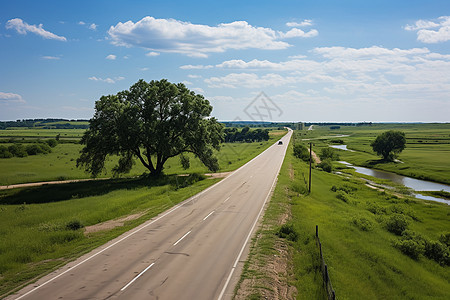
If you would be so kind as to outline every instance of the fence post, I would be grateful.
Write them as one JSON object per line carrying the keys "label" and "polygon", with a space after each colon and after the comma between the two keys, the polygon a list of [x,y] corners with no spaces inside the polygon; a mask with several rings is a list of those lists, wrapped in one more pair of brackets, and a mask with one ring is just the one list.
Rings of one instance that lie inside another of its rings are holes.
{"label": "fence post", "polygon": [[318,237],[318,225],[316,225],[316,237]]}

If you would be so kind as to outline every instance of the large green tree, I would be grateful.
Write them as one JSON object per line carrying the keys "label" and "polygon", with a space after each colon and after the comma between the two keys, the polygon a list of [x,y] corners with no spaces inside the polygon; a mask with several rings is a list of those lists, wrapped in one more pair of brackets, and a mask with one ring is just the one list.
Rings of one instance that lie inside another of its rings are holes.
{"label": "large green tree", "polygon": [[384,160],[393,161],[401,151],[405,148],[406,144],[406,139],[404,133],[400,131],[391,130],[383,133],[378,136],[371,144],[372,148],[378,155],[382,156]]}
{"label": "large green tree", "polygon": [[115,174],[129,172],[132,168],[135,156],[149,170],[151,175],[161,175],[165,162],[170,158],[180,155],[183,167],[189,167],[189,159],[182,153],[189,152],[195,154],[210,171],[217,171],[219,167],[217,159],[213,154],[213,149],[219,150],[223,137],[223,126],[210,116],[212,108],[208,100],[188,89],[182,84],[174,84],[163,80],[147,82],[141,79],[127,90],[120,92],[115,95],[102,96],[95,104],[95,113],[90,122],[90,126],[82,138],[81,142],[84,146],[78,159],[77,164],[95,177],[104,170],[105,160],[108,155],[119,155],[118,164],[112,169]]}

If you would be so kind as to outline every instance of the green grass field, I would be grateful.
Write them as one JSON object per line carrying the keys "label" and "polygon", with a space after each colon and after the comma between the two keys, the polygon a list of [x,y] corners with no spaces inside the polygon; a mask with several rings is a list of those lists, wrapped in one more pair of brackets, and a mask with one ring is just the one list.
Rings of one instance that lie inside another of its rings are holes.
{"label": "green grass field", "polygon": [[[341,160],[347,161],[353,164],[366,167],[379,169],[415,178],[450,184],[450,124],[378,124],[370,126],[353,127],[347,126],[343,126],[338,130],[330,130],[326,127],[317,127],[314,133],[306,133],[318,137],[326,137],[319,140],[313,140],[315,150],[318,154],[321,148],[329,145],[334,140],[342,140],[347,145],[348,149],[356,150],[358,152],[352,152],[341,150],[335,150],[339,153]],[[381,162],[379,157],[372,150],[370,144],[377,136],[383,132],[391,129],[398,130],[405,132],[407,143],[405,148],[398,158],[403,163],[397,163],[393,162],[389,163]],[[347,137],[343,137],[333,138],[329,135],[350,135]],[[303,131],[301,138],[305,138]]]}
{"label": "green grass field", "polygon": [[[388,231],[387,226],[394,216],[401,215],[407,222],[407,229],[429,240],[437,241],[443,233],[450,233],[450,207],[444,204],[419,200],[407,197],[400,198],[368,188],[362,180],[356,178],[346,179],[341,176],[314,169],[312,175],[312,193],[308,194],[304,178],[308,179],[308,164],[293,157],[291,143],[281,170],[276,188],[263,222],[263,229],[259,232],[262,236],[252,248],[252,255],[243,276],[247,277],[263,278],[264,274],[257,272],[261,265],[266,265],[276,252],[273,248],[278,237],[274,235],[279,228],[276,223],[284,212],[280,207],[288,207],[292,217],[287,222],[293,226],[299,237],[297,241],[286,241],[290,246],[295,273],[287,280],[298,289],[298,299],[324,299],[324,294],[318,260],[318,249],[314,238],[316,225],[318,225],[324,256],[329,269],[330,277],[338,299],[450,299],[450,267],[441,265],[421,254],[417,259],[412,259],[393,245],[399,241],[400,237]],[[267,284],[254,287],[255,299],[274,287]],[[332,192],[332,186],[349,191]]]}
{"label": "green grass field", "polygon": [[[0,166],[2,171],[0,174],[0,185],[9,185],[21,183],[91,178],[83,170],[76,167],[76,160],[83,145],[67,143],[63,143],[57,145],[50,154],[42,155],[30,156],[23,158],[16,157],[5,159],[0,159]],[[244,164],[252,158],[267,148],[287,132],[285,131],[274,130],[270,132],[270,140],[258,143],[228,143],[222,144],[222,150],[216,153],[219,160],[220,172],[225,172],[233,170]],[[168,160],[164,167],[164,173],[168,175],[174,174],[191,173],[207,173],[208,169],[201,164],[200,160],[189,154],[191,162],[191,167],[187,170],[182,169],[177,157]],[[146,170],[137,159],[131,173],[123,175],[129,177],[139,176],[144,173]],[[110,157],[106,164],[106,173],[101,174],[100,178],[108,178],[112,176],[111,171],[112,167],[117,163],[117,159]],[[35,134],[41,131],[46,132],[49,130],[21,130],[19,132],[25,134],[29,131],[31,131]],[[70,129],[71,134],[76,130]]]}

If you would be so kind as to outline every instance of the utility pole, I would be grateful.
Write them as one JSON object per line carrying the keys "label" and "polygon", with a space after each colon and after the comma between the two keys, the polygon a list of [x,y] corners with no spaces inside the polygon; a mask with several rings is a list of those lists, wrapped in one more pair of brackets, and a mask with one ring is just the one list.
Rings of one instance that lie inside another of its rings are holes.
{"label": "utility pole", "polygon": [[309,193],[311,193],[311,177],[312,161],[312,144],[310,141],[310,153],[309,168]]}

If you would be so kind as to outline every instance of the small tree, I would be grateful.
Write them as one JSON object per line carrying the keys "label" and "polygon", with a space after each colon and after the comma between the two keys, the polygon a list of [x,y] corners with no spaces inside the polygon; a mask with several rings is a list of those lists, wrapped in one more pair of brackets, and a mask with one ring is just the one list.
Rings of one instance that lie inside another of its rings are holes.
{"label": "small tree", "polygon": [[371,144],[372,148],[378,155],[382,156],[384,160],[393,161],[398,155],[406,146],[406,142],[405,133],[398,131],[391,130],[383,133],[376,138]]}
{"label": "small tree", "polygon": [[[140,162],[149,170],[151,175],[161,175],[165,162],[170,158],[188,152],[195,154],[211,171],[217,171],[219,167],[217,159],[213,154],[213,149],[219,150],[223,137],[223,125],[217,122],[215,118],[209,118],[212,108],[207,99],[189,90],[182,84],[174,84],[164,80],[147,82],[140,80],[129,89],[114,95],[102,96],[95,104],[95,113],[90,122],[90,126],[80,142],[85,145],[77,162],[77,166],[82,166],[95,177],[104,169],[105,158],[109,155],[119,155],[118,165],[113,169],[114,174],[130,172],[134,162],[133,157],[137,157]],[[188,156],[182,156],[181,161],[183,167],[189,167]]]}

